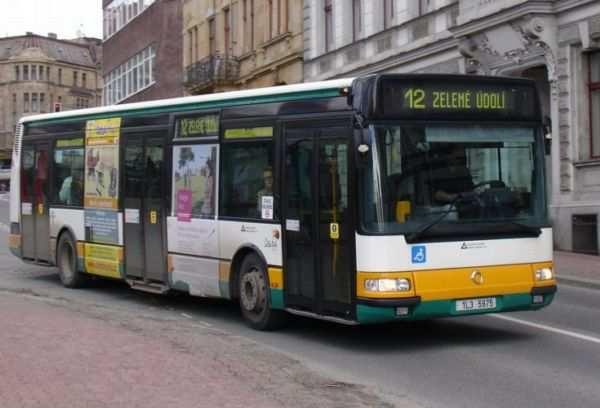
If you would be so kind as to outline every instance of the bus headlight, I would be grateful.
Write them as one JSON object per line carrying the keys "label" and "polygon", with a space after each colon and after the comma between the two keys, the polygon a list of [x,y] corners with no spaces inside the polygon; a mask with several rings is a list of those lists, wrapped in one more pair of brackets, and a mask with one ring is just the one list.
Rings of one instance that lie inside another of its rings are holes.
{"label": "bus headlight", "polygon": [[538,281],[544,281],[553,279],[553,272],[551,268],[542,268],[535,270],[535,280]]}
{"label": "bus headlight", "polygon": [[411,288],[410,280],[405,278],[391,279],[368,279],[364,281],[365,290],[372,292],[402,292],[409,291]]}

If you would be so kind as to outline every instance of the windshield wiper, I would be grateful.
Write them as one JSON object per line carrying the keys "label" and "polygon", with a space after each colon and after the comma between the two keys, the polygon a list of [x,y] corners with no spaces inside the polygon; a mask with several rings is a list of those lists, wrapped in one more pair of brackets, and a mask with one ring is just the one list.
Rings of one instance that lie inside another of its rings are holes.
{"label": "windshield wiper", "polygon": [[449,208],[442,213],[438,218],[420,228],[419,230],[407,235],[405,239],[409,244],[416,241],[423,237],[423,236],[429,229],[438,224],[451,212],[456,208],[456,204],[460,201],[466,198],[469,194],[466,195],[460,194],[451,202],[450,201]]}

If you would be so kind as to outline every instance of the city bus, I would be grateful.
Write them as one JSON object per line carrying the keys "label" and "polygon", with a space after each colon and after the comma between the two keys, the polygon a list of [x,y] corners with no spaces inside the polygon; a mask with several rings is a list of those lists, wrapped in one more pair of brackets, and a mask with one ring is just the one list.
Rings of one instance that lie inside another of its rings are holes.
{"label": "city bus", "polygon": [[71,289],[84,286],[97,277],[122,280],[134,289],[161,294],[177,290],[193,296],[230,299],[239,303],[244,320],[253,328],[264,330],[278,328],[291,313],[351,325],[542,309],[551,303],[557,289],[552,260],[552,233],[545,195],[545,136],[535,84],[525,79],[452,75],[382,74],[354,78],[185,97],[23,117],[16,132],[13,157],[9,247],[24,262],[57,267],[63,285]]}

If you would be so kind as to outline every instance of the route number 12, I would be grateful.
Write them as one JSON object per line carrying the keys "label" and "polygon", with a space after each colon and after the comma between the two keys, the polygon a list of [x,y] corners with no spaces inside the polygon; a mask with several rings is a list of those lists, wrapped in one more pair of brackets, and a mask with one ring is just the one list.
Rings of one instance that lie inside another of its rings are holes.
{"label": "route number 12", "polygon": [[408,104],[411,109],[426,109],[424,102],[425,96],[425,91],[421,89],[413,89],[411,88],[406,91],[404,95],[405,100]]}

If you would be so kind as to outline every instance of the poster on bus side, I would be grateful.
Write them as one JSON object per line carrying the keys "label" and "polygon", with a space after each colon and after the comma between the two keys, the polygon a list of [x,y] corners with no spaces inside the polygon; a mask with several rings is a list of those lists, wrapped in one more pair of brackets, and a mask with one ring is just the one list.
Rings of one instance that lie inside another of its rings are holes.
{"label": "poster on bus side", "polygon": [[84,204],[86,208],[106,209],[117,210],[118,206],[119,156],[119,143],[121,118],[112,118],[87,121],[86,126],[85,173],[85,193]]}

